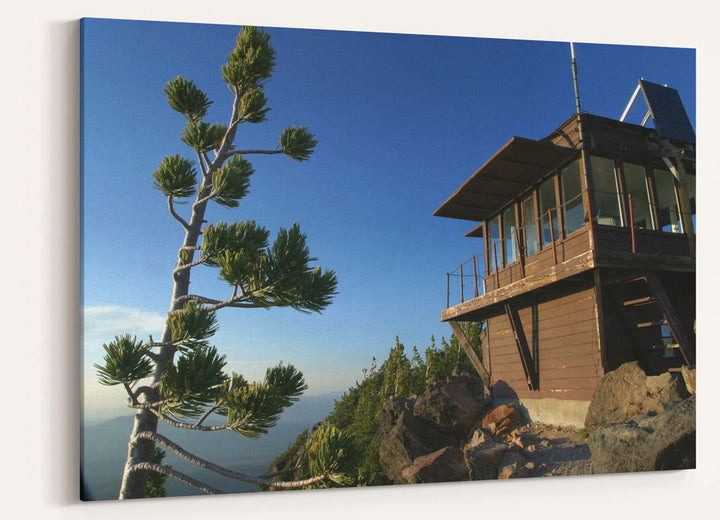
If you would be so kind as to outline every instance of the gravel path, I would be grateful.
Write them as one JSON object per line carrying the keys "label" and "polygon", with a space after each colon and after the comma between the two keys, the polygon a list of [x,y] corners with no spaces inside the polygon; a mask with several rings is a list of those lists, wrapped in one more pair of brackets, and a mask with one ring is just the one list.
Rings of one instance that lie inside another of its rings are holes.
{"label": "gravel path", "polygon": [[589,475],[593,473],[590,451],[586,439],[582,438],[575,429],[546,425],[538,423],[533,423],[523,427],[515,433],[516,442],[524,448],[529,460],[534,463],[533,476]]}

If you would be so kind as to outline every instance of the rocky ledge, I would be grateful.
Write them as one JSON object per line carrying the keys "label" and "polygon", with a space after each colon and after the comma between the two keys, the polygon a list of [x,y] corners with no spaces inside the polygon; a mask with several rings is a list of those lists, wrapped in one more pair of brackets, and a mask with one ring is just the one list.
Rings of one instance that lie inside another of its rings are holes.
{"label": "rocky ledge", "polygon": [[695,374],[665,374],[661,376],[646,376],[636,363],[629,363],[606,375],[595,393],[586,421],[589,436],[576,430],[537,423],[525,424],[519,410],[510,404],[493,407],[481,380],[468,375],[457,374],[450,377],[432,379],[423,394],[409,398],[396,398],[388,400],[377,415],[380,463],[387,477],[396,484],[518,478],[538,476],[581,475],[610,472],[692,468],[695,463],[695,400],[685,383]]}

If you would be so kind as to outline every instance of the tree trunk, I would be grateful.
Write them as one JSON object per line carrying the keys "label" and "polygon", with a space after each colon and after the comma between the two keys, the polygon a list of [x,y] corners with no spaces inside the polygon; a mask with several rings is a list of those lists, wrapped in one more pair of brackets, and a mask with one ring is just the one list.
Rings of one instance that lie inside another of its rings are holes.
{"label": "tree trunk", "polygon": [[[128,452],[118,499],[144,498],[147,479],[147,471],[141,470],[132,470],[133,466],[143,462],[151,462],[155,445],[154,441],[147,439],[137,439],[139,434],[145,432],[157,433],[158,417],[149,410],[143,409],[136,414],[132,431],[129,439]],[[159,349],[152,381],[153,387],[159,384],[166,367],[172,363],[176,348],[166,345],[172,341],[172,331],[166,322],[164,327],[161,342],[166,344]],[[195,247],[199,239],[207,202],[194,205],[183,245],[185,247]],[[178,310],[184,306],[182,302],[178,303],[178,299],[189,294],[190,276],[190,269],[186,269],[175,274],[169,313]],[[210,194],[210,188],[206,187],[199,192],[196,201]],[[151,403],[159,400],[159,394],[151,396],[146,396],[147,402]],[[187,263],[193,262],[195,250],[187,249],[190,254]]]}

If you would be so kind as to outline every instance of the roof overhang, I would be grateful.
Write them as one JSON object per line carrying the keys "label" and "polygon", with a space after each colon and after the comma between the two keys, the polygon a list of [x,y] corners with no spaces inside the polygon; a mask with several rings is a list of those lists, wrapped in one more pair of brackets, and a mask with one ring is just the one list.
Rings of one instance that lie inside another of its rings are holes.
{"label": "roof overhang", "polygon": [[487,219],[544,176],[578,154],[580,150],[555,145],[550,143],[518,137],[514,137],[506,144],[443,203],[432,215],[474,221],[478,222]]}

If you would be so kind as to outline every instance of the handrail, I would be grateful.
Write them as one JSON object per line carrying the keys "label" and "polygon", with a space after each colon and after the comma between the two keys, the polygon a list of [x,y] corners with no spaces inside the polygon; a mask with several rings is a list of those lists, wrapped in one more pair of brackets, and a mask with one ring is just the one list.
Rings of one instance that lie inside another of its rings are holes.
{"label": "handrail", "polygon": [[[447,273],[446,309],[450,307],[451,285],[451,277],[460,277],[460,295],[461,303],[465,301],[464,279],[472,276],[474,283],[474,297],[476,298],[484,292],[483,275],[478,274],[477,257],[483,256],[487,262],[492,259],[495,282],[495,289],[500,288],[500,281],[499,272],[502,267],[506,267],[510,264],[499,266],[497,245],[508,239],[514,241],[518,257],[511,262],[520,261],[521,276],[525,278],[525,268],[524,261],[527,242],[521,239],[520,232],[524,237],[528,228],[536,226],[535,230],[540,230],[538,248],[546,248],[548,244],[543,244],[543,220],[547,219],[555,264],[559,263],[556,242],[568,232],[560,226],[560,211],[564,209],[582,197],[583,192],[574,197],[555,207],[549,209],[541,216],[528,222],[521,226],[517,226],[506,236],[493,242],[489,246],[491,257],[487,258],[488,250],[487,246],[483,255],[473,255],[469,260],[462,263],[453,271]],[[638,226],[635,225],[635,211],[633,207],[633,196],[631,192],[616,192],[594,191],[595,195],[599,194],[616,195],[627,200],[629,223],[622,227],[629,228],[631,235],[631,245],[633,254],[638,251],[637,232]],[[678,207],[673,208],[646,201],[649,208],[661,209],[669,209],[675,213],[682,229],[681,215],[693,215],[689,212],[681,212]],[[473,274],[465,274],[464,266],[473,261]],[[553,211],[557,220],[559,236],[555,237],[555,228],[553,224]],[[591,216],[591,220],[596,224],[599,214]],[[595,233],[594,226],[590,226],[589,233]],[[587,219],[584,213],[584,225],[587,226]]]}
{"label": "handrail", "polygon": [[[455,277],[460,279],[460,295],[461,303],[465,302],[464,293],[464,283],[466,278],[471,277],[473,278],[474,288],[474,297],[478,297],[480,294],[480,287],[484,287],[480,282],[485,278],[478,274],[477,265],[477,257],[480,255],[473,255],[470,259],[462,263],[452,271],[447,273],[446,304],[446,308],[450,308],[451,284],[451,278]],[[464,266],[471,262],[473,263],[473,274],[465,274]]]}

